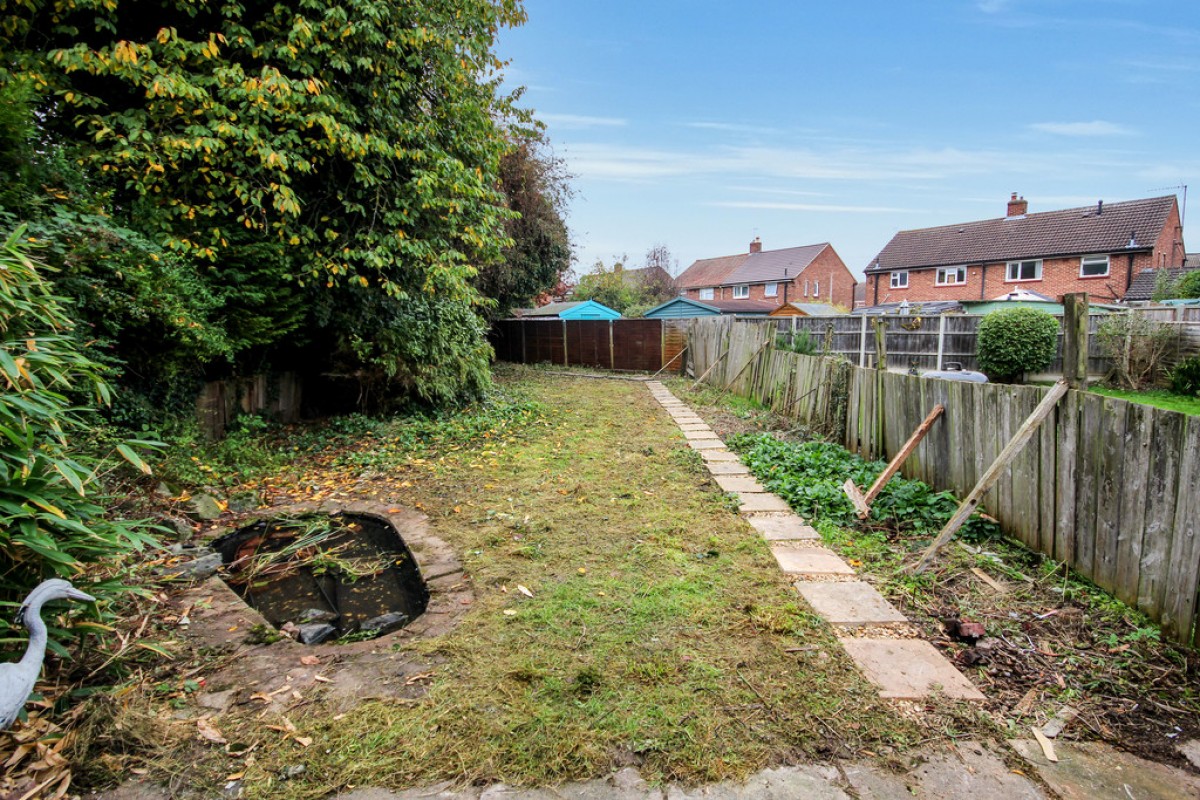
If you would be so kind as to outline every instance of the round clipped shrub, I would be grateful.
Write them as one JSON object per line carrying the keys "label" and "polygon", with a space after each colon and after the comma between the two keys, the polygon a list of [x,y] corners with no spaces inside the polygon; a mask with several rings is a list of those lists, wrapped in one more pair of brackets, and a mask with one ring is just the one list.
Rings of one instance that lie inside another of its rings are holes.
{"label": "round clipped shrub", "polygon": [[1012,382],[1021,378],[1025,373],[1044,369],[1051,364],[1056,354],[1059,323],[1053,316],[1042,310],[1026,308],[1014,308],[995,311],[986,315],[979,325],[977,342],[979,366],[993,381]]}

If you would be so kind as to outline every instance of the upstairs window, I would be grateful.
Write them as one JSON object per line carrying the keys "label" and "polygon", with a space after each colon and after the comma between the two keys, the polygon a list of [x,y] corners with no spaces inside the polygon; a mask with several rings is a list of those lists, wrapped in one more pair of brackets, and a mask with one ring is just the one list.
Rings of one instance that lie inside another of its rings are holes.
{"label": "upstairs window", "polygon": [[890,272],[890,288],[896,289],[908,287],[908,272],[905,271]]}
{"label": "upstairs window", "polygon": [[778,294],[778,283],[767,283],[764,287],[764,297],[776,297]]}
{"label": "upstairs window", "polygon": [[1080,277],[1099,277],[1109,275],[1110,269],[1109,255],[1093,255],[1091,256],[1084,256],[1081,260]]}
{"label": "upstairs window", "polygon": [[734,299],[743,299],[749,297],[749,285],[740,285],[733,287],[732,295]]}
{"label": "upstairs window", "polygon": [[1024,281],[1041,280],[1042,276],[1042,261],[1038,259],[1035,260],[1011,261],[1007,263],[1006,281]]}
{"label": "upstairs window", "polygon": [[699,290],[699,300],[714,300],[714,289],[710,287],[711,288],[703,288]]}
{"label": "upstairs window", "polygon": [[936,285],[942,286],[953,285],[962,285],[966,283],[967,275],[967,271],[965,266],[954,267],[938,268],[936,276]]}

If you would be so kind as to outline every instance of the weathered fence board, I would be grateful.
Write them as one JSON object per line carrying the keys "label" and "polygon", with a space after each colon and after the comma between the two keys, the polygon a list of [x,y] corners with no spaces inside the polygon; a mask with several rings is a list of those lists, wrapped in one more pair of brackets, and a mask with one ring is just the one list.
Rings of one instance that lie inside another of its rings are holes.
{"label": "weathered fence board", "polygon": [[666,367],[668,371],[683,371],[685,359],[677,358],[684,345],[679,322],[674,320],[623,319],[611,321],[592,320],[518,319],[497,321],[493,326],[489,338],[498,360],[528,364],[545,363],[629,371],[654,372]]}
{"label": "weathered fence board", "polygon": [[[1200,418],[1071,390],[983,500],[982,506],[999,519],[1006,533],[1034,549],[1056,558],[1163,624],[1164,634],[1181,641],[1196,642],[1200,572]],[[849,368],[842,388],[848,399],[841,421],[832,419],[838,379],[837,360],[760,348],[772,323],[693,321],[688,331],[694,369],[698,375],[728,348],[727,360],[705,380],[723,387],[743,370],[732,390],[753,397],[814,430],[840,430],[844,446],[867,459],[891,458],[934,405],[942,403],[947,410],[905,463],[903,473],[963,496],[979,479],[1046,393],[1039,387],[949,382],[869,369]]]}

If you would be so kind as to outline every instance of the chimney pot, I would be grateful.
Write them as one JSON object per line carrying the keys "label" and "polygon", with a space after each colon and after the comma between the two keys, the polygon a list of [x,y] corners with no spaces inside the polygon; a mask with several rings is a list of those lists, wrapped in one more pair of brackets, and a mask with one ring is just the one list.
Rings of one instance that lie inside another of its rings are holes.
{"label": "chimney pot", "polygon": [[750,244],[749,253],[762,253],[762,243],[760,237],[756,236],[754,240]]}
{"label": "chimney pot", "polygon": [[1007,205],[1007,218],[1018,217],[1026,215],[1028,206],[1028,202],[1022,197],[1018,197],[1017,193],[1014,192]]}

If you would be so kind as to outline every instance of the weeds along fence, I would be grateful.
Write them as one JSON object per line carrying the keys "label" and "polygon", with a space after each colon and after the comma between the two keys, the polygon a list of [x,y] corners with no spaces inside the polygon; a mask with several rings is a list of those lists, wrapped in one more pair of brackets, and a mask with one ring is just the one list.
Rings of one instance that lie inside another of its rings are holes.
{"label": "weeds along fence", "polygon": [[[889,316],[787,317],[774,322],[780,335],[791,340],[806,333],[822,351],[842,356],[860,367],[875,367],[875,323],[883,324],[888,367],[894,369],[941,370],[946,363],[959,362],[966,369],[977,369],[977,333],[982,315],[949,314],[929,316],[917,314]],[[1177,349],[1182,354],[1200,353],[1200,308],[1162,307],[1145,307],[1131,310],[1173,330]],[[1107,374],[1111,366],[1107,357],[1094,347],[1089,356],[1088,374],[1100,376]],[[1058,350],[1045,375],[1061,375],[1063,335],[1060,331]],[[1110,314],[1096,312],[1089,315],[1089,334],[1094,337]]]}
{"label": "weeds along fence", "polygon": [[[1085,392],[1070,391],[982,502],[1008,535],[1070,567],[1161,624],[1166,637],[1200,647],[1196,605],[1200,588],[1200,418]],[[871,459],[892,457],[933,406],[941,402],[947,409],[903,467],[904,474],[965,497],[1042,398],[1045,388],[945,381],[853,366],[838,358],[806,356],[775,349],[776,324],[696,320],[688,331],[692,367],[699,376],[726,353],[705,381],[755,399]]]}

